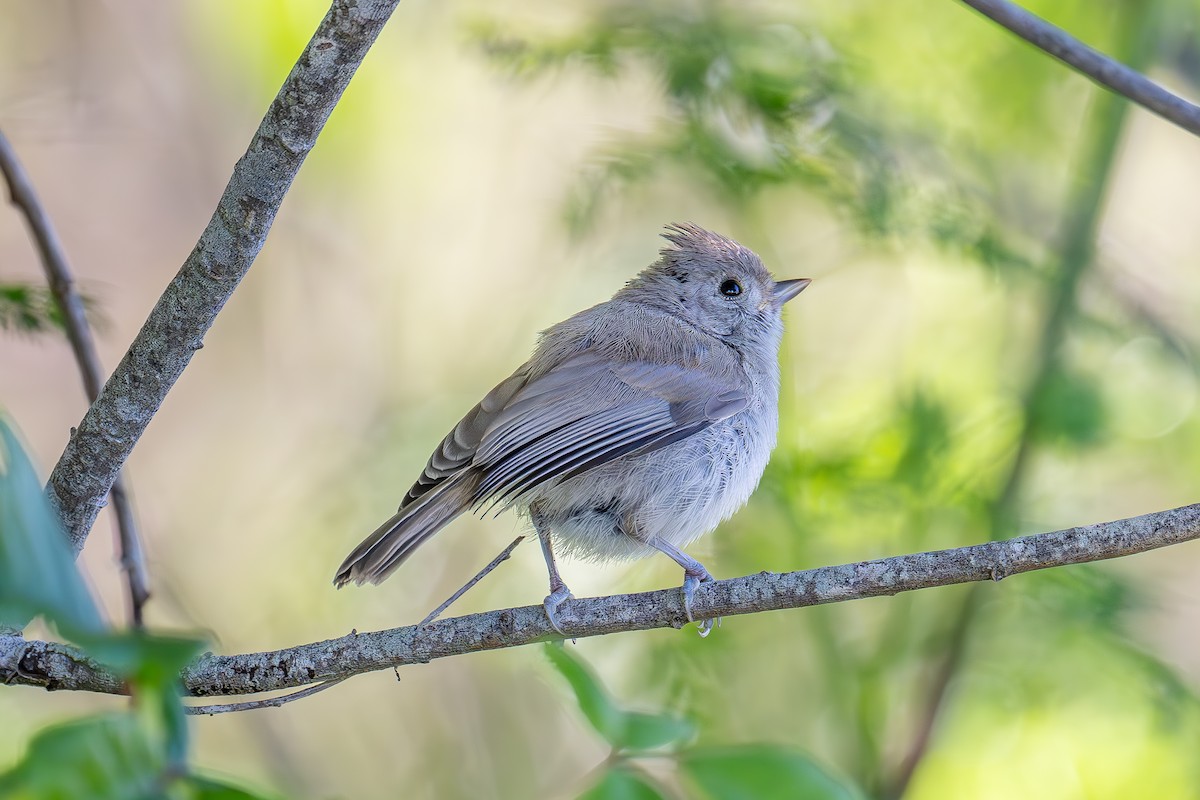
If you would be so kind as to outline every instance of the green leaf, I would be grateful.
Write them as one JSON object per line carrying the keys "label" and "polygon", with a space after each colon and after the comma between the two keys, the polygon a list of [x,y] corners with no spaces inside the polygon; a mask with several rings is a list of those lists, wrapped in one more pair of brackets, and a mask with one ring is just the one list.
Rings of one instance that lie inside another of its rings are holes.
{"label": "green leaf", "polygon": [[566,679],[574,693],[581,711],[599,734],[616,749],[639,751],[651,750],[690,739],[694,734],[694,727],[690,722],[675,715],[625,711],[618,706],[584,662],[560,644],[547,644],[546,652],[551,662]]}
{"label": "green leaf", "polygon": [[81,643],[88,652],[132,683],[149,730],[154,731],[156,740],[161,740],[167,764],[179,774],[186,771],[188,743],[188,722],[179,689],[179,675],[181,670],[199,651],[204,643],[198,639],[148,634],[143,631],[133,631],[83,639]]}
{"label": "green leaf", "polygon": [[668,796],[645,778],[621,766],[615,766],[604,773],[599,782],[580,796],[578,800],[664,800]]}
{"label": "green leaf", "polygon": [[22,628],[38,613],[55,624],[63,635],[73,639],[98,634],[103,630],[103,623],[91,597],[77,570],[64,534],[46,500],[33,468],[8,422],[0,418],[0,572],[0,625]]}
{"label": "green leaf", "polygon": [[46,729],[32,741],[24,758],[14,769],[0,777],[0,797],[11,800],[158,800],[165,797],[174,800],[261,800],[262,796],[213,777],[183,774],[183,765],[168,761],[156,736],[133,714],[123,713],[91,717]]}
{"label": "green leaf", "polygon": [[155,693],[156,709],[161,730],[167,763],[178,772],[185,772],[187,768],[188,747],[190,741],[188,719],[179,692],[174,685],[159,687]]}
{"label": "green leaf", "polygon": [[799,752],[771,745],[751,745],[735,747],[692,750],[679,754],[679,764],[682,771],[703,796],[717,800],[858,800],[863,796],[856,789],[832,777],[812,760]]}
{"label": "green leaf", "polygon": [[79,797],[94,800],[146,800],[163,796],[163,760],[160,748],[156,747],[132,715],[118,714],[93,717],[46,729],[33,739],[25,757],[12,771],[0,777],[0,796],[10,800],[74,800]]}
{"label": "green leaf", "polygon": [[612,699],[585,664],[562,645],[548,644],[545,648],[545,652],[551,663],[566,680],[573,691],[580,709],[593,728],[604,738],[615,746],[623,734],[625,725],[625,713],[615,705]]}
{"label": "green leaf", "polygon": [[214,778],[199,776],[189,776],[182,784],[183,791],[178,793],[190,800],[265,800],[266,796],[254,793],[244,789]]}
{"label": "green leaf", "polygon": [[50,331],[62,331],[64,327],[62,314],[51,291],[46,286],[23,284],[0,284],[0,329],[32,334],[43,333]]}
{"label": "green leaf", "polygon": [[636,712],[625,712],[623,729],[614,745],[620,748],[635,751],[651,750],[692,739],[695,732],[693,724],[687,720],[670,714],[655,714]]}
{"label": "green leaf", "polygon": [[138,630],[126,632],[80,637],[75,640],[96,659],[124,677],[144,688],[155,688],[173,685],[177,682],[181,669],[198,654],[204,643],[201,639],[186,637],[151,634]]}
{"label": "green leaf", "polygon": [[1054,372],[1034,401],[1032,422],[1034,434],[1043,441],[1057,442],[1069,445],[1084,445],[1096,443],[1101,439],[1107,420],[1107,414],[1097,381],[1091,377],[1077,372],[1060,369]]}

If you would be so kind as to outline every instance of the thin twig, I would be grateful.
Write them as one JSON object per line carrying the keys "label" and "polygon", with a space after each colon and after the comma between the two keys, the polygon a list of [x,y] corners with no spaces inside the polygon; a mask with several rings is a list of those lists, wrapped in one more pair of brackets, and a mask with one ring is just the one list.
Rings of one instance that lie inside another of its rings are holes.
{"label": "thin twig", "polygon": [[418,627],[424,626],[432,621],[498,566],[509,558],[516,547],[526,538],[523,534],[514,539],[504,550],[468,582],[460,588],[419,623]]}
{"label": "thin twig", "polygon": [[284,197],[342,93],[400,0],[335,0],[268,109],[245,154],[238,160],[215,212],[191,253],[157,302],[131,346],[72,435],[49,480],[46,494],[59,516],[76,553],[82,548],[105,495],[144,431],[197,350],[203,346],[203,338],[261,250]]}
{"label": "thin twig", "polygon": [[[1200,505],[1192,505],[1133,518],[959,548],[781,574],[766,572],[703,584],[696,592],[692,611],[698,620],[831,603],[975,581],[997,581],[1008,576],[1046,568],[1110,559],[1200,539]],[[271,651],[228,656],[204,655],[185,668],[180,679],[187,695],[210,697],[275,691],[474,652],[493,650],[564,638],[551,627],[541,604],[474,614],[378,632],[350,634],[339,638]],[[576,600],[559,608],[559,621],[569,637],[586,637],[665,627],[681,628],[688,622],[678,587],[659,591]],[[0,664],[11,663],[20,650],[23,673],[13,677],[12,684],[119,694],[124,684],[73,646],[0,635]]]}
{"label": "thin twig", "polygon": [[66,332],[76,359],[87,396],[92,400],[99,394],[102,380],[102,370],[82,301],[75,289],[74,282],[64,249],[45,208],[41,203],[30,179],[6,136],[0,130],[0,168],[6,180],[11,203],[22,212],[37,248],[49,286],[63,315]]}
{"label": "thin twig", "polygon": [[[88,402],[94,402],[100,392],[103,371],[81,297],[76,290],[64,249],[45,208],[41,203],[30,179],[6,136],[0,130],[0,169],[6,180],[11,202],[23,213],[39,253],[48,284],[62,315],[65,329],[80,372]],[[125,574],[132,622],[135,627],[142,627],[143,607],[149,597],[149,580],[142,547],[129,497],[125,489],[122,475],[118,473],[112,485],[110,495],[115,510],[121,566]]]}
{"label": "thin twig", "polygon": [[1137,71],[1088,46],[1061,29],[1007,0],[960,0],[1023,39],[1063,62],[1100,85],[1126,98],[1195,135],[1200,135],[1200,107],[1166,90]]}
{"label": "thin twig", "polygon": [[347,679],[337,678],[324,681],[314,686],[284,695],[267,699],[226,704],[216,704],[193,706],[185,706],[185,713],[189,715],[212,715],[278,707],[290,702],[308,697],[332,687]]}
{"label": "thin twig", "polygon": [[149,579],[142,543],[137,531],[131,500],[125,487],[124,472],[118,474],[110,490],[110,496],[113,506],[120,538],[120,565],[126,575],[131,607],[131,620],[134,627],[143,627],[143,609],[150,596]]}

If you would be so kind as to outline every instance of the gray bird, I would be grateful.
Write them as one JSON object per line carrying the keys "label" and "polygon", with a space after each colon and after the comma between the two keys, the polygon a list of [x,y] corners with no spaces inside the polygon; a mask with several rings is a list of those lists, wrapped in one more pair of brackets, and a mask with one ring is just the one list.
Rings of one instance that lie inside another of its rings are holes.
{"label": "gray bird", "polygon": [[684,569],[683,603],[689,621],[696,587],[712,578],[703,565],[680,550],[735,513],[755,490],[777,439],[781,308],[810,284],[810,279],[774,281],[756,254],[732,240],[690,224],[668,226],[659,260],[626,284],[612,299],[581,312],[543,332],[532,358],[488,393],[446,436],[394,514],[345,558],[333,582],[382,582],[426,540],[463,512],[513,507],[527,513],[539,538],[549,574],[550,592],[543,603],[551,625],[560,632],[557,608],[572,596],[557,570],[553,547],[592,560],[631,559],[662,551]]}

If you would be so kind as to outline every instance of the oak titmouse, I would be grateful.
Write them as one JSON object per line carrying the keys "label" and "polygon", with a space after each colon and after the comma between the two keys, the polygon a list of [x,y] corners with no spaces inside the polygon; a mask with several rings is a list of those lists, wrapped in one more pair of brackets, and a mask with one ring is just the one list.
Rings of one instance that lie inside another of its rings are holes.
{"label": "oak titmouse", "polygon": [[733,241],[690,224],[669,226],[659,260],[636,276],[610,300],[579,313],[543,332],[532,358],[492,390],[446,436],[394,514],[352,552],[337,571],[335,585],[383,581],[421,544],[464,511],[514,507],[527,512],[540,541],[549,573],[550,593],[543,603],[551,625],[561,633],[555,609],[572,596],[558,573],[552,546],[594,560],[642,557],[660,550],[684,568],[684,606],[690,621],[693,593],[700,582],[713,580],[704,566],[679,549],[711,530],[743,505],[758,484],[776,440],[782,306],[808,286],[810,279],[774,281],[755,253]]}

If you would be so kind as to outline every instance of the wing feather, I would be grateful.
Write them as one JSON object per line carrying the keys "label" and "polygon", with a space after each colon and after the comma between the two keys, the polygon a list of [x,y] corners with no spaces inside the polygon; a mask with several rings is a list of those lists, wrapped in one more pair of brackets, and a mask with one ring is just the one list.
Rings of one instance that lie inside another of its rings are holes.
{"label": "wing feather", "polygon": [[603,452],[606,448],[622,446],[630,436],[651,435],[671,426],[669,414],[663,414],[662,418],[619,420],[620,409],[613,409],[609,413],[582,419],[574,424],[566,426],[527,447],[514,451],[512,455],[488,469],[476,493],[480,498],[489,495],[503,487],[512,488],[518,483],[525,484],[541,476],[547,469],[579,456]]}
{"label": "wing feather", "polygon": [[692,367],[641,362],[617,362],[589,349],[566,360],[557,367],[537,376],[529,362],[499,384],[453,428],[432,454],[421,476],[408,492],[396,515],[381,526],[345,560],[334,581],[377,582],[392,572],[419,545],[465,509],[518,501],[523,494],[549,481],[569,479],[625,455],[647,452],[675,443],[747,408],[751,384],[739,367],[723,361]]}
{"label": "wing feather", "polygon": [[450,478],[469,468],[479,476],[470,501],[476,508],[510,501],[549,480],[569,478],[625,455],[665,447],[747,408],[750,384],[739,368],[722,377],[707,369],[639,361],[617,362],[595,350],[584,350],[532,380],[530,363],[499,384],[455,426],[433,453],[424,470],[401,504],[401,510]]}
{"label": "wing feather", "polygon": [[473,495],[476,507],[511,500],[551,479],[571,477],[630,453],[646,452],[675,442],[745,409],[749,399],[748,380],[741,373],[723,379],[702,368],[638,362],[612,363],[587,350],[521,388],[483,436],[473,463],[482,478]]}
{"label": "wing feather", "polygon": [[449,478],[471,465],[485,433],[508,406],[513,398],[529,381],[529,364],[527,363],[495,387],[474,407],[466,415],[444,439],[431,456],[418,480],[408,491],[400,506],[401,510]]}

